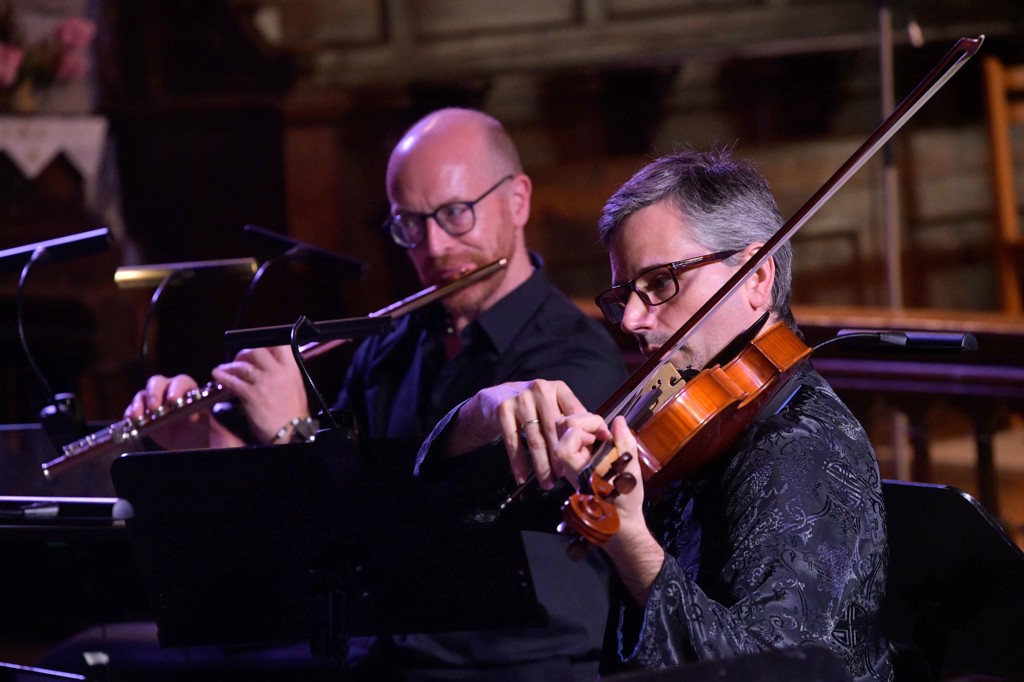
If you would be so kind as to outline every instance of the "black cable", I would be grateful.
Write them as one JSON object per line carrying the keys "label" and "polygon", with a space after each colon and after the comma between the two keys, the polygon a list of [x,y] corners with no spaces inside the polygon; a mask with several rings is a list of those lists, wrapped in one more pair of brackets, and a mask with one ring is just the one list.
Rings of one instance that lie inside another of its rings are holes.
{"label": "black cable", "polygon": [[25,284],[32,265],[38,261],[46,254],[46,249],[43,245],[34,250],[33,254],[22,269],[16,292],[16,316],[18,333],[21,345],[30,367],[44,390],[47,401],[52,400],[53,394],[51,387],[35,360],[29,348],[23,320],[24,294]]}
{"label": "black cable", "polygon": [[840,341],[846,341],[861,338],[867,338],[878,339],[879,335],[879,332],[857,332],[855,333],[844,334],[835,336],[820,343],[813,347],[813,351],[816,352],[824,347]]}
{"label": "black cable", "polygon": [[324,398],[317,388],[303,361],[298,341],[298,333],[302,327],[307,326],[315,331],[315,326],[306,316],[301,315],[292,326],[290,334],[290,344],[294,358],[303,376],[305,382],[314,395],[324,416],[330,423],[331,428],[335,430],[340,428]]}
{"label": "black cable", "polygon": [[141,379],[140,384],[145,385],[149,375],[147,369],[147,362],[149,346],[148,342],[149,332],[149,328],[155,315],[156,306],[163,292],[169,285],[175,277],[181,271],[177,270],[171,270],[163,279],[156,289],[151,297],[146,313],[143,324],[140,352],[140,369]]}
{"label": "black cable", "polygon": [[[252,278],[242,299],[237,310],[233,324],[232,329],[239,329],[245,314],[253,297],[256,286],[265,273],[272,265],[281,259],[277,257],[269,259],[262,264]],[[227,360],[233,359],[228,356]]]}
{"label": "black cable", "polygon": [[342,277],[351,280],[360,278],[368,266],[364,263],[350,257],[331,252],[254,225],[247,225],[243,227],[246,234],[263,242],[272,244],[276,250],[284,245],[288,248],[281,253],[267,259],[258,269],[254,275],[237,309],[232,329],[241,329],[243,319],[254,296],[256,286],[271,266],[281,262],[298,260],[309,263],[330,263],[333,272],[340,273]]}

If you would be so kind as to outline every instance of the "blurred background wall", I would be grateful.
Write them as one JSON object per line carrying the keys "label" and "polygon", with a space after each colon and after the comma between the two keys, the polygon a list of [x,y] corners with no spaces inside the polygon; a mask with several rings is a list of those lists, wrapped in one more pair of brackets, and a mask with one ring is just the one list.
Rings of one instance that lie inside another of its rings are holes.
{"label": "blurred background wall", "polygon": [[[479,107],[505,122],[537,187],[528,238],[550,265],[554,278],[571,295],[587,300],[608,283],[607,261],[595,238],[595,222],[606,197],[650,157],[679,145],[734,145],[766,172],[788,217],[827,179],[880,122],[886,87],[900,100],[960,36],[986,35],[983,53],[1024,62],[1024,15],[1017,0],[878,1],[842,0],[222,0],[16,0],[8,5],[38,32],[67,16],[87,16],[97,27],[86,78],[42,91],[34,117],[99,117],[106,125],[104,154],[91,191],[78,169],[60,154],[32,179],[0,153],[0,249],[105,225],[115,232],[113,251],[70,263],[39,266],[25,288],[35,301],[29,333],[41,363],[63,390],[78,391],[89,419],[115,419],[147,373],[191,372],[202,380],[225,353],[219,338],[236,320],[245,283],[193,284],[169,289],[157,310],[146,367],[140,367],[141,328],[151,292],[117,290],[111,276],[117,265],[266,256],[242,234],[242,225],[255,224],[367,262],[369,272],[357,283],[307,264],[296,294],[283,284],[265,286],[243,323],[291,323],[301,311],[315,319],[370,312],[418,288],[404,256],[378,228],[387,211],[382,179],[388,153],[404,128],[432,108],[451,105]],[[999,309],[994,271],[991,185],[985,127],[980,58],[968,64],[895,138],[892,147],[896,178],[899,281],[894,290],[889,269],[881,157],[872,161],[796,237],[795,303],[810,306],[899,306],[982,312]],[[0,406],[5,421],[33,421],[44,396],[26,374],[11,323],[17,273],[3,274],[5,370]]]}

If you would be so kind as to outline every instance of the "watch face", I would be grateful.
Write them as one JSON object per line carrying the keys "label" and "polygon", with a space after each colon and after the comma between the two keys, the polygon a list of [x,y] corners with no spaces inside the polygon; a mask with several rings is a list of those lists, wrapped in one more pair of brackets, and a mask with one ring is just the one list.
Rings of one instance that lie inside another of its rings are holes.
{"label": "watch face", "polygon": [[318,429],[318,423],[311,418],[307,418],[295,424],[292,440],[298,442],[308,442],[314,440]]}

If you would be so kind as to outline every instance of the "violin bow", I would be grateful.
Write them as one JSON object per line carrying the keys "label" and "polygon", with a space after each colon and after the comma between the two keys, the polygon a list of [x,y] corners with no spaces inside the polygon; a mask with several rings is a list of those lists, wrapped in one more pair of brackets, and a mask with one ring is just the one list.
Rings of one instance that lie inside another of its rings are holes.
{"label": "violin bow", "polygon": [[[656,376],[660,368],[723,303],[738,290],[749,275],[775,254],[785,241],[792,237],[881,147],[913,117],[916,113],[980,48],[984,40],[982,35],[976,38],[961,37],[943,57],[848,159],[758,251],[756,255],[743,263],[730,279],[705,302],[656,352],[646,359],[602,405],[597,411],[608,423],[615,416],[624,413]],[[509,495],[499,509],[504,509],[523,494],[536,478],[532,474]]]}
{"label": "violin bow", "polygon": [[607,421],[624,411],[635,398],[635,394],[652,380],[657,371],[724,302],[738,290],[751,273],[762,265],[836,193],[979,49],[985,39],[983,35],[976,38],[960,38],[946,54],[852,155],[792,217],[760,248],[755,256],[747,260],[722,287],[653,354],[644,361],[617,391],[608,398],[598,411]]}

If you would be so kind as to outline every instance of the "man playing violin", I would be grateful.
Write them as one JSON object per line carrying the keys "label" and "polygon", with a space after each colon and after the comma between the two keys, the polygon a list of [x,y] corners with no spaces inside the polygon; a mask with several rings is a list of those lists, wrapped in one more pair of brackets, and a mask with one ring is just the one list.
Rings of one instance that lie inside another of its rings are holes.
{"label": "man playing violin", "polygon": [[[611,497],[622,526],[602,547],[618,573],[621,608],[612,611],[602,670],[656,668],[809,644],[822,644],[836,653],[856,680],[888,680],[892,675],[891,652],[877,620],[886,582],[887,541],[879,469],[866,432],[820,376],[807,363],[725,451],[684,479],[655,492],[641,485]],[[614,285],[596,299],[607,319],[635,336],[644,354],[654,354],[783,224],[767,182],[756,170],[723,151],[705,153],[688,150],[661,157],[638,172],[607,201],[598,229],[609,254]],[[502,438],[519,481],[525,480],[531,467],[541,487],[552,488],[561,476],[575,483],[592,457],[595,443],[612,440],[619,453],[638,453],[637,437],[619,415],[608,425],[602,416],[574,411],[572,391],[557,382],[536,382],[524,388],[499,387],[482,392],[465,406],[464,422],[493,413],[504,426]],[[757,268],[669,360],[688,377],[768,315],[767,327],[778,322],[796,328],[790,309],[791,249],[787,244]],[[476,446],[468,428],[450,436],[444,446],[451,456]],[[634,455],[625,469],[640,481],[638,459]]]}
{"label": "man playing violin", "polygon": [[[362,435],[369,438],[409,438],[412,451],[444,413],[485,386],[543,378],[567,383],[579,396],[578,411],[594,407],[625,378],[625,367],[609,333],[552,286],[537,256],[527,250],[524,232],[530,214],[531,180],[524,172],[512,140],[499,122],[479,111],[445,108],[423,117],[402,136],[390,158],[385,182],[392,213],[386,224],[394,241],[405,249],[423,285],[445,284],[469,270],[507,257],[507,268],[444,299],[398,319],[393,333],[364,341],[354,356],[336,408],[353,412]],[[547,533],[525,533],[524,542],[539,600],[549,613],[549,626],[490,632],[413,635],[354,643],[353,650],[367,657],[352,662],[360,679],[391,679],[396,673],[420,680],[591,680],[595,677],[607,607],[608,565],[598,556],[580,564],[565,557],[566,540]],[[247,418],[251,440],[263,444],[300,439],[288,426],[307,423],[311,416],[301,376],[288,347],[244,350],[211,374],[238,399]],[[180,449],[242,445],[244,440],[205,413],[158,436],[163,447]],[[153,376],[125,410],[133,418],[177,398],[197,385],[191,376]]]}

